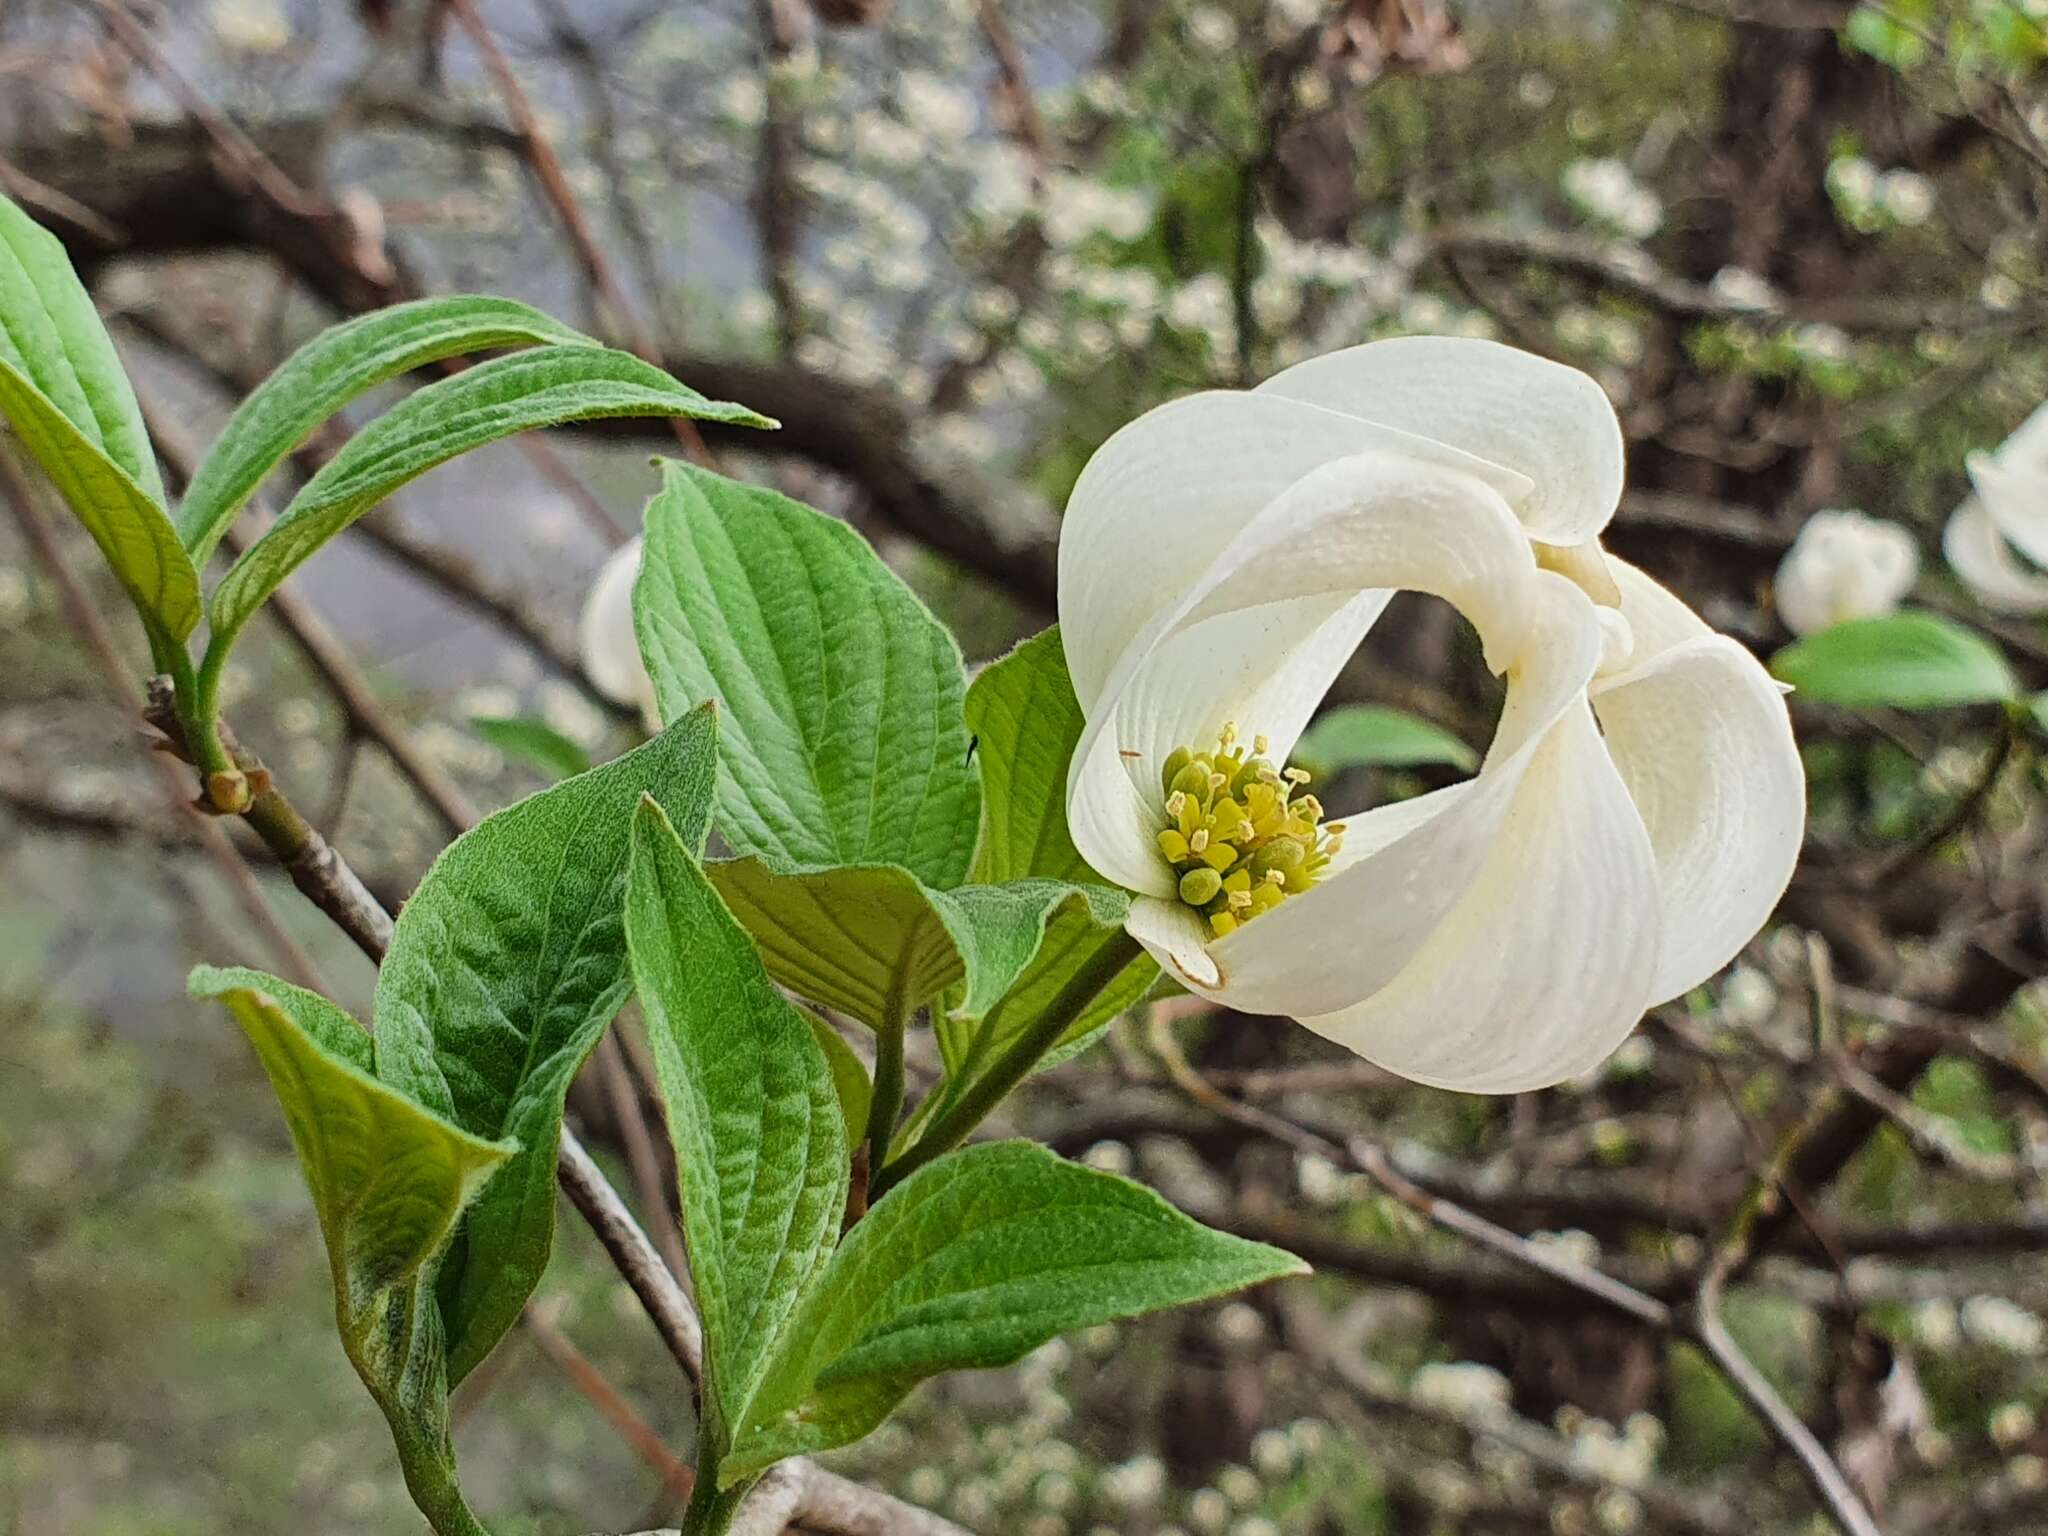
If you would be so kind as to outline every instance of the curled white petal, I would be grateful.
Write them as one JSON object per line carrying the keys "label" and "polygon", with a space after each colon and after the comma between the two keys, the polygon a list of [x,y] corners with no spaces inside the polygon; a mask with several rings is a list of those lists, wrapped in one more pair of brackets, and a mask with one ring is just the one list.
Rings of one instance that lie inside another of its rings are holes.
{"label": "curled white petal", "polygon": [[[1563,577],[1537,572],[1531,579],[1535,618],[1525,635],[1524,653],[1507,669],[1508,696],[1492,747],[1477,779],[1347,819],[1343,855],[1319,884],[1211,945],[1226,978],[1225,1000],[1245,1010],[1308,1016],[1340,1011],[1392,983],[1459,903],[1492,857],[1494,845],[1526,789],[1523,782],[1542,740],[1582,701],[1602,651],[1602,630],[1585,595]],[[1605,902],[1599,892],[1587,891],[1582,899]]]}
{"label": "curled white petal", "polygon": [[[1802,842],[1805,818],[1804,777],[1783,697],[1758,660],[1728,637],[1705,633],[1662,650],[1628,672],[1596,682],[1591,697],[1607,747],[1649,836],[1655,859],[1661,943],[1650,1002],[1676,997],[1716,973],[1763,926],[1789,882]],[[1631,586],[1649,580],[1629,567]]]}
{"label": "curled white petal", "polygon": [[[2048,566],[2048,467],[2032,461],[2035,455],[2013,452],[2013,439],[1995,456],[1980,453],[1969,456],[1967,467],[1978,501],[1983,505],[2000,534],[2037,566]],[[2014,438],[2022,438],[2039,418],[2039,412]]]}
{"label": "curled white petal", "polygon": [[1473,881],[1391,982],[1359,1003],[1300,1022],[1371,1061],[1417,1081],[1470,1092],[1505,1093],[1545,1087],[1588,1070],[1621,1043],[1642,1015],[1658,952],[1654,861],[1646,832],[1584,703],[1579,701],[1542,737],[1529,758],[1516,795]]}
{"label": "curled white petal", "polygon": [[1956,509],[1944,531],[1943,552],[1952,570],[1987,608],[2003,613],[2028,616],[2048,613],[2048,573],[2028,569],[2014,554],[1983,503],[1972,496]]}
{"label": "curled white petal", "polygon": [[579,624],[579,649],[583,668],[592,685],[613,702],[639,709],[652,728],[659,728],[654,688],[640,655],[634,625],[632,599],[641,564],[642,540],[636,536],[607,559],[587,593]]}
{"label": "curled white petal", "polygon": [[1438,440],[1527,476],[1532,489],[1514,502],[1530,537],[1560,545],[1577,545],[1597,536],[1614,514],[1623,484],[1624,445],[1618,417],[1598,383],[1578,370],[1499,343],[1467,338],[1418,336],[1370,343],[1308,359],[1264,382],[1258,392],[1290,396]]}
{"label": "curled white petal", "polygon": [[[1272,753],[1283,758],[1294,743],[1279,727],[1299,729],[1377,610],[1382,589],[1413,589],[1444,597],[1471,619],[1498,666],[1512,661],[1523,634],[1537,570],[1527,542],[1498,492],[1460,472],[1398,454],[1370,451],[1307,472],[1260,510],[1168,608],[1156,613],[1114,663],[1093,702],[1069,775],[1069,823],[1077,848],[1102,875],[1134,891],[1167,897],[1171,882],[1153,839],[1164,821],[1160,766],[1171,747],[1207,739],[1224,718],[1269,735]],[[1232,712],[1258,700],[1261,679],[1272,679],[1279,717],[1273,724]],[[1070,669],[1078,653],[1068,637]]]}
{"label": "curled white petal", "polygon": [[1063,643],[1077,696],[1085,712],[1091,711],[1112,667],[1141,631],[1195,582],[1271,501],[1306,474],[1330,461],[1377,449],[1458,468],[1512,497],[1527,488],[1523,478],[1429,439],[1293,400],[1253,393],[1216,391],[1189,396],[1148,412],[1113,435],[1088,462],[1070,497],[1062,523],[1058,564],[1058,603]]}

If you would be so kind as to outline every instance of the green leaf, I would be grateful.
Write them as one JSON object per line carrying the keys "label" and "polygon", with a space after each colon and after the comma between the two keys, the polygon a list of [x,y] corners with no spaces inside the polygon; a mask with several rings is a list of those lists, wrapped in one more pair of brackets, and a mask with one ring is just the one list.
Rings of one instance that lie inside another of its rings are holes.
{"label": "green leaf", "polygon": [[1479,767],[1479,754],[1462,740],[1430,722],[1405,711],[1378,705],[1345,705],[1322,714],[1299,740],[1291,757],[1294,763],[1322,777],[1353,767],[1412,767],[1442,765],[1468,772]]}
{"label": "green leaf", "polygon": [[892,866],[860,866],[784,872],[757,858],[715,862],[706,871],[726,903],[753,936],[769,971],[781,984],[822,1005],[877,1027],[961,986],[957,1010],[978,1016],[996,1004],[1037,952],[1049,920],[1067,907],[1082,914],[1082,925],[1095,930],[1118,927],[1129,908],[1128,894],[1108,887],[1051,880],[1021,880],[998,886],[969,885],[949,891],[930,890],[906,870]]}
{"label": "green leaf", "polygon": [[168,642],[180,642],[195,629],[200,613],[199,579],[164,508],[161,479],[130,384],[96,310],[58,241],[4,196],[0,196],[0,415],[12,423],[23,445],[87,529],[150,629]]}
{"label": "green leaf", "polygon": [[963,715],[975,740],[983,778],[982,825],[974,870],[977,882],[995,883],[1032,876],[1101,883],[1074,846],[1067,828],[1065,804],[1069,764],[1085,723],[1069,677],[1058,627],[1054,625],[1017,646],[1012,652],[981,669],[967,693]]}
{"label": "green leaf", "polygon": [[2038,729],[2048,733],[2048,689],[2031,695],[2025,703]]}
{"label": "green leaf", "polygon": [[1059,1333],[1214,1296],[1307,1268],[1279,1250],[1207,1229],[1136,1184],[1064,1161],[1034,1143],[1003,1142],[966,1147],[920,1170],[882,1200],[848,1233],[789,1326],[720,1470],[721,1485],[740,1481],[783,1458],[847,1445],[876,1427],[917,1382],[946,1370],[1008,1365]]}
{"label": "green leaf", "polygon": [[690,1267],[707,1339],[706,1411],[716,1446],[737,1421],[806,1283],[830,1250],[843,1218],[849,1182],[850,1150],[837,1088],[826,1055],[803,1015],[775,990],[743,928],[728,913],[689,848],[657,806],[646,801],[634,816],[626,919],[633,968],[676,1152]]}
{"label": "green leaf", "polygon": [[[983,769],[983,818],[975,872],[977,881],[1004,881],[1045,878],[1097,885],[1104,884],[1073,846],[1065,818],[1068,767],[1085,723],[1067,668],[1057,626],[1030,639],[977,674],[964,710]],[[1113,936],[1087,911],[1072,905],[1053,914],[1029,963],[991,1008],[968,1007],[936,1018],[935,1032],[949,1076],[920,1113],[919,1122],[941,1110],[1034,1021]],[[1116,1016],[1142,999],[1156,982],[1159,967],[1147,956],[1128,965],[1068,1032],[1043,1065],[1063,1059]]]}
{"label": "green leaf", "polygon": [[510,1328],[546,1266],[554,1227],[554,1166],[567,1087],[624,1000],[630,984],[621,910],[633,809],[644,793],[654,795],[692,839],[705,836],[715,764],[715,721],[709,710],[696,712],[633,752],[500,811],[455,841],[437,860],[399,916],[375,995],[377,1075],[476,1135],[518,1138],[522,1149],[471,1212],[439,1288],[453,1380],[460,1380]]}
{"label": "green leaf", "polygon": [[422,299],[379,310],[325,330],[293,354],[250,393],[231,418],[194,475],[183,498],[177,520],[180,537],[196,565],[201,566],[261,482],[320,424],[373,387],[424,365],[454,356],[535,344],[598,345],[592,339],[517,301],[474,294]]}
{"label": "green leaf", "polygon": [[460,1502],[449,1435],[445,1357],[433,1292],[434,1274],[459,1219],[515,1148],[515,1143],[477,1138],[372,1077],[365,1069],[369,1039],[347,1014],[323,998],[255,972],[201,967],[190,979],[193,995],[224,1001],[254,1047],[279,1099],[315,1204],[332,1269],[338,1326],[347,1355],[389,1421],[409,1487],[439,1531],[482,1531]]}
{"label": "green leaf", "polygon": [[471,717],[469,724],[478,737],[510,759],[524,763],[547,778],[559,780],[589,771],[592,765],[588,755],[580,745],[541,720],[530,716],[490,717]]}
{"label": "green leaf", "polygon": [[665,719],[713,696],[722,704],[717,828],[735,851],[797,869],[899,864],[932,889],[951,889],[966,875],[976,839],[980,792],[961,709],[965,685],[959,653],[951,636],[851,528],[786,497],[681,464],[666,463],[663,487],[646,512],[646,553],[635,599],[637,634]]}
{"label": "green leaf", "polygon": [[347,445],[305,485],[272,526],[237,560],[215,589],[208,604],[214,651],[221,652],[278,585],[328,540],[407,482],[470,449],[536,428],[601,418],[665,415],[764,427],[774,424],[741,406],[707,399],[629,353],[582,345],[546,346],[489,360],[416,391],[350,439]]}
{"label": "green leaf", "polygon": [[857,1146],[865,1139],[874,1086],[865,1066],[849,1044],[831,1024],[821,1017],[807,1012],[805,1017],[825,1057],[839,1102],[849,1147]]}
{"label": "green leaf", "polygon": [[1848,708],[1892,708],[1923,710],[2007,700],[2018,694],[2018,684],[2002,653],[1980,635],[1945,617],[1910,609],[1886,616],[1845,621],[1784,647],[1771,660],[1770,671],[1809,699]]}

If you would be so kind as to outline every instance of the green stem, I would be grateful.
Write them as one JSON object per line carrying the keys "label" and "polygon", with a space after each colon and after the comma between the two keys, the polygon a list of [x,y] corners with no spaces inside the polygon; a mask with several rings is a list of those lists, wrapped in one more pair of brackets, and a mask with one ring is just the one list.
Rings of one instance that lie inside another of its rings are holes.
{"label": "green stem", "polygon": [[1031,1072],[1097,998],[1144,950],[1126,931],[1117,930],[1067,982],[1046,1008],[897,1161],[877,1170],[871,1186],[871,1202],[927,1164],[959,1145]]}
{"label": "green stem", "polygon": [[884,1168],[901,1114],[905,1088],[904,1052],[907,1023],[905,1012],[900,1006],[892,1006],[877,1030],[877,1050],[867,1131],[870,1171]]}
{"label": "green stem", "polygon": [[717,1485],[719,1457],[707,1436],[699,1458],[692,1495],[680,1518],[678,1536],[725,1536],[744,1501],[757,1479],[747,1477],[731,1489],[720,1490]]}
{"label": "green stem", "polygon": [[455,1477],[452,1456],[445,1449],[438,1455],[418,1445],[408,1447],[403,1436],[398,1436],[402,1469],[410,1497],[437,1536],[491,1536],[487,1529],[466,1504]]}

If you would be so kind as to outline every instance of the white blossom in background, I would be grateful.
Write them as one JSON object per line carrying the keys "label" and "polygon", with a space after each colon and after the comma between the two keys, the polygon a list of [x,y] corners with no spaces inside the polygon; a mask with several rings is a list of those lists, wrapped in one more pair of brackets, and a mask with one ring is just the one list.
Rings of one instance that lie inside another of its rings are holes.
{"label": "white blossom in background", "polygon": [[1725,304],[1745,310],[1766,311],[1777,305],[1778,296],[1770,284],[1758,274],[1740,266],[1726,266],[1719,269],[1708,285],[1710,294]]}
{"label": "white blossom in background", "polygon": [[1561,182],[1568,197],[1584,212],[1633,239],[1643,239],[1655,233],[1662,223],[1662,205],[1655,193],[1641,183],[1623,161],[1610,157],[1574,161],[1565,168]]}
{"label": "white blossom in background", "polygon": [[1166,302],[1166,317],[1178,329],[1205,334],[1213,348],[1220,349],[1230,346],[1234,334],[1233,298],[1228,285],[1220,274],[1201,273],[1173,291]]}
{"label": "white blossom in background", "polygon": [[264,55],[282,52],[290,46],[293,34],[290,21],[275,0],[214,0],[207,10],[207,23],[219,43],[228,51],[250,55]]}
{"label": "white blossom in background", "polygon": [[1417,1370],[1409,1383],[1409,1395],[1417,1404],[1470,1421],[1500,1420],[1508,1417],[1512,1396],[1511,1384],[1499,1370],[1476,1362],[1427,1363]]}
{"label": "white blossom in background", "polygon": [[1952,569],[1983,605],[1995,611],[2023,615],[2048,613],[2048,404],[2029,416],[1994,453],[1973,453],[1965,463],[1975,491],[1952,514],[1944,534],[1943,551]]}
{"label": "white blossom in background", "polygon": [[2014,1355],[2033,1356],[2048,1350],[2048,1324],[2039,1316],[2007,1298],[1993,1295],[1977,1295],[1966,1300],[1960,1309],[1959,1318],[1963,1333],[1973,1340]]}
{"label": "white blossom in background", "polygon": [[[1395,1073],[1468,1092],[1513,1092],[1574,1078],[1607,1057],[1649,1007],[1709,979],[1759,930],[1789,879],[1804,825],[1804,782],[1782,695],[1752,655],[1596,542],[1620,499],[1623,441],[1611,404],[1585,374],[1493,342],[1416,336],[1312,358],[1250,391],[1208,391],[1157,408],[1109,439],[1075,484],[1058,552],[1061,638],[1086,725],[1068,776],[1069,827],[1090,865],[1136,895],[1126,927],[1190,991],[1245,1012],[1287,1015]],[[1335,823],[1284,760],[1332,681],[1397,589],[1441,596],[1469,619],[1508,694],[1492,748],[1474,779]]]}
{"label": "white blossom in background", "polygon": [[1045,234],[1055,247],[1070,248],[1101,232],[1122,242],[1138,239],[1151,222],[1152,204],[1147,195],[1135,189],[1111,186],[1090,177],[1068,173],[1056,173],[1047,180],[1044,213]]}
{"label": "white blossom in background", "polygon": [[898,92],[904,114],[926,137],[944,144],[957,143],[965,139],[975,127],[977,116],[975,96],[965,88],[926,72],[906,71],[898,81]]}
{"label": "white blossom in background", "polygon": [[1847,620],[1894,613],[1918,577],[1920,556],[1911,534],[1902,526],[1852,510],[1822,510],[1807,519],[1779,567],[1774,586],[1774,602],[1780,617],[1793,634],[1807,635]]}
{"label": "white blossom in background", "polygon": [[1853,219],[1865,219],[1876,207],[1882,195],[1882,179],[1876,167],[1863,156],[1840,156],[1831,161],[1825,176],[1825,186],[1838,205]]}
{"label": "white blossom in background", "polygon": [[597,691],[613,702],[638,709],[649,731],[661,729],[654,687],[641,658],[633,622],[632,593],[641,566],[642,540],[636,536],[607,559],[587,592],[579,627],[579,651],[585,674]]}
{"label": "white blossom in background", "polygon": [[1923,175],[1907,169],[1894,169],[1885,173],[1881,180],[1880,194],[1885,211],[1900,225],[1911,227],[1923,224],[1933,213],[1936,203],[1934,185]]}

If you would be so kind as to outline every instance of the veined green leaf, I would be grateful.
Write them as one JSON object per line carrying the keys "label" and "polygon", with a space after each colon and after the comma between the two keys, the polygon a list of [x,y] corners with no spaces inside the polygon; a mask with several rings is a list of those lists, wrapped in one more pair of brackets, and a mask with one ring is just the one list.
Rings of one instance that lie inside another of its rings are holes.
{"label": "veined green leaf", "polygon": [[582,420],[637,416],[683,417],[764,427],[773,423],[740,405],[711,401],[628,353],[582,345],[546,346],[492,359],[418,390],[352,437],[348,444],[304,486],[272,526],[238,559],[214,590],[208,606],[215,648],[229,644],[248,619],[295,568],[331,538],[410,480],[473,448],[533,429]]}
{"label": "veined green leaf", "polygon": [[0,194],[0,414],[12,423],[22,443],[90,533],[149,627],[170,643],[184,640],[196,625],[201,611],[198,578],[164,509],[161,480],[131,387],[97,312],[58,241]]}
{"label": "veined green leaf", "polygon": [[677,1157],[690,1267],[705,1328],[708,1360],[705,1392],[709,1429],[722,1449],[802,1291],[836,1238],[847,1198],[850,1156],[839,1095],[827,1058],[804,1016],[775,990],[745,932],[724,907],[684,841],[655,804],[646,801],[635,815],[626,918],[633,968]]}
{"label": "veined green leaf", "polygon": [[[981,881],[1014,881],[1045,878],[1099,886],[1104,884],[1075,849],[1067,829],[1065,802],[1069,764],[1085,722],[1071,685],[1057,626],[1033,637],[981,671],[968,691],[964,713],[983,767],[983,818],[974,876]],[[918,1116],[919,1121],[942,1109],[1039,1016],[1112,935],[1090,911],[1070,907],[1053,913],[1029,962],[988,1008],[966,1007],[937,1015],[933,1026],[949,1076]],[[1146,995],[1159,976],[1156,962],[1142,956],[1129,965],[1075,1024],[1045,1063],[1054,1062]]]}
{"label": "veined green leaf", "polygon": [[1205,1228],[1136,1184],[1064,1161],[1034,1143],[1000,1142],[958,1150],[921,1169],[874,1206],[848,1234],[792,1318],[720,1470],[720,1485],[735,1483],[785,1458],[849,1444],[877,1426],[918,1381],[947,1370],[1008,1365],[1059,1333],[1209,1297],[1307,1268],[1290,1254]]}
{"label": "veined green leaf", "polygon": [[837,1029],[819,1015],[806,1012],[806,1019],[824,1055],[839,1102],[849,1147],[857,1147],[865,1137],[873,1095],[873,1084],[866,1067]]}
{"label": "veined green leaf", "polygon": [[788,498],[670,462],[646,516],[646,554],[635,595],[636,628],[665,719],[713,696],[722,703],[717,825],[735,851],[801,869],[898,864],[933,889],[951,889],[966,876],[975,842],[981,792],[960,707],[965,686],[959,652],[951,636],[851,528]]}
{"label": "veined green leaf", "polygon": [[470,726],[482,740],[513,760],[525,763],[548,778],[560,780],[588,771],[592,766],[589,756],[580,745],[538,718],[527,716],[493,717],[471,717]]}
{"label": "veined green leaf", "polygon": [[714,862],[706,871],[729,907],[753,936],[771,975],[798,994],[878,1028],[958,986],[962,993],[954,1011],[978,1016],[994,1006],[1036,954],[1050,919],[1067,908],[1079,914],[1082,926],[1098,931],[1119,926],[1129,907],[1128,894],[1109,887],[1036,879],[935,891],[898,866],[863,866],[785,872],[756,858]]}
{"label": "veined green leaf", "polygon": [[178,532],[195,565],[201,566],[261,482],[322,422],[375,386],[432,362],[460,355],[535,344],[598,345],[592,339],[515,300],[476,295],[458,295],[423,299],[382,309],[325,330],[293,354],[249,394],[227,424],[194,475],[179,506]]}
{"label": "veined green leaf", "polygon": [[1924,710],[2002,701],[2016,697],[2019,685],[2003,654],[1985,638],[1950,619],[1925,611],[1907,610],[1884,616],[1845,621],[1782,648],[1771,660],[1770,671],[1809,699],[1848,708],[1891,708]]}
{"label": "veined green leaf", "polygon": [[1322,777],[1354,767],[1412,767],[1442,765],[1469,772],[1479,767],[1479,754],[1464,741],[1430,722],[1405,711],[1378,705],[1343,705],[1319,717],[1298,742],[1292,756],[1294,763]]}
{"label": "veined green leaf", "polygon": [[280,1100],[318,1215],[331,1264],[339,1329],[347,1355],[390,1423],[409,1487],[440,1530],[481,1529],[460,1503],[447,1414],[447,1381],[439,1317],[433,1299],[434,1276],[458,1220],[515,1148],[515,1143],[475,1137],[369,1075],[365,1068],[369,1038],[344,1012],[323,998],[256,972],[201,968],[190,979],[193,994],[223,1001],[251,1041]]}
{"label": "veined green leaf", "polygon": [[554,786],[489,817],[444,850],[401,913],[376,987],[376,1075],[476,1135],[517,1138],[522,1148],[470,1212],[438,1287],[453,1380],[460,1380],[510,1328],[546,1266],[554,1227],[554,1167],[566,1091],[630,989],[622,906],[633,810],[643,795],[653,794],[690,838],[704,838],[714,775],[715,718],[705,709],[684,717],[657,739],[597,769]]}
{"label": "veined green leaf", "polygon": [[965,719],[976,740],[983,777],[982,825],[975,865],[975,880],[989,884],[1033,876],[1101,883],[1074,846],[1067,828],[1065,805],[1069,764],[1085,723],[1069,677],[1058,627],[1053,625],[978,672],[963,704]]}

